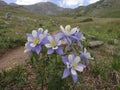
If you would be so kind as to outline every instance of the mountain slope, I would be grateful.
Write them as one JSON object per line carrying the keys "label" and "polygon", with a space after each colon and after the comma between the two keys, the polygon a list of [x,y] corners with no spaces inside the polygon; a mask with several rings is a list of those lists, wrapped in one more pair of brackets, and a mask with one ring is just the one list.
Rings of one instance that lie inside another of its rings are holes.
{"label": "mountain slope", "polygon": [[0,0],[0,6],[3,5],[7,5],[7,3],[3,2],[5,1]]}
{"label": "mountain slope", "polygon": [[101,17],[120,17],[120,0],[101,0],[93,4],[87,6],[83,8],[84,7],[79,7],[73,11],[78,15],[92,16]]}
{"label": "mountain slope", "polygon": [[41,14],[45,14],[49,15],[47,14],[52,15],[61,14],[62,13],[71,11],[71,9],[65,8],[63,8],[51,2],[41,2],[36,4],[30,5],[18,5],[14,3],[9,4],[9,5],[3,1],[0,1],[0,6],[7,5],[8,6],[12,6],[20,9],[25,10],[29,12],[31,12]]}
{"label": "mountain slope", "polygon": [[22,6],[28,10],[30,10],[32,12],[44,14],[59,14],[66,11],[67,10],[69,11],[69,9],[64,9],[64,8],[57,6],[57,5],[50,2],[40,2],[42,3],[38,3],[33,5]]}

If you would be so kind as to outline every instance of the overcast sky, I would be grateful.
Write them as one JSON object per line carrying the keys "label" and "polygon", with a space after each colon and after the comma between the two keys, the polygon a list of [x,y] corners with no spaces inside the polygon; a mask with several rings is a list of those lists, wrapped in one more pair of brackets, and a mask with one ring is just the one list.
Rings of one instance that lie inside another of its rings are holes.
{"label": "overcast sky", "polygon": [[66,8],[75,8],[79,6],[83,6],[84,5],[85,6],[89,4],[94,3],[97,1],[100,1],[98,0],[2,0],[8,3],[15,3],[21,5],[29,5],[34,4],[40,2],[49,2],[47,1],[55,3],[60,6]]}

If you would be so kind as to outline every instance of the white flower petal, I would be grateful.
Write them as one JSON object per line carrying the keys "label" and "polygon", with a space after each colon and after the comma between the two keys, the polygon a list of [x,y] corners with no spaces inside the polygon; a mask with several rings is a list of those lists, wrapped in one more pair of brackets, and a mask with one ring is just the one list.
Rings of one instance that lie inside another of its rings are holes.
{"label": "white flower petal", "polygon": [[77,56],[76,57],[74,60],[74,62],[79,63],[81,59],[79,58],[81,57]]}
{"label": "white flower petal", "polygon": [[81,40],[84,41],[85,41],[86,38],[82,35]]}
{"label": "white flower petal", "polygon": [[48,38],[49,42],[53,42],[54,41],[52,36],[48,36]]}
{"label": "white flower petal", "polygon": [[27,50],[24,50],[24,53],[27,53]]}
{"label": "white flower petal", "polygon": [[68,68],[72,67],[71,66],[69,62],[66,63],[67,67]]}
{"label": "white flower petal", "polygon": [[44,45],[48,48],[51,48],[52,47],[50,43]]}
{"label": "white flower petal", "polygon": [[57,45],[56,47],[53,47],[54,50],[58,49]]}
{"label": "white flower petal", "polygon": [[76,32],[79,32],[81,30],[77,27],[76,26],[77,30]]}
{"label": "white flower petal", "polygon": [[86,55],[89,59],[91,57],[90,54],[91,53],[86,53]]}
{"label": "white flower petal", "polygon": [[71,26],[70,25],[66,25],[65,30],[65,35],[66,35],[70,36],[71,34]]}
{"label": "white flower petal", "polygon": [[91,57],[90,53],[86,53],[87,58],[93,60],[95,58]]}
{"label": "white flower petal", "polygon": [[33,43],[30,44],[31,47],[35,47],[36,45]]}
{"label": "white flower petal", "polygon": [[70,25],[66,25],[65,30],[70,29],[71,29],[71,26]]}
{"label": "white flower petal", "polygon": [[84,68],[81,66],[77,66],[75,67],[74,68],[74,69],[80,72],[82,72]]}
{"label": "white flower petal", "polygon": [[87,58],[88,59],[92,59],[93,60],[95,58],[91,57],[91,56],[89,52],[88,53],[86,48],[84,48],[84,53]]}
{"label": "white flower petal", "polygon": [[28,44],[29,43],[25,43],[25,48]]}
{"label": "white flower petal", "polygon": [[58,46],[59,46],[63,43],[62,42],[60,39],[58,42]]}
{"label": "white flower petal", "polygon": [[63,33],[65,33],[65,30],[63,26],[61,25],[60,24],[60,28]]}
{"label": "white flower petal", "polygon": [[28,51],[32,51],[29,49],[25,49],[24,52],[25,53],[30,52]]}
{"label": "white flower petal", "polygon": [[48,30],[45,30],[44,33],[46,36],[48,34]]}
{"label": "white flower petal", "polygon": [[71,32],[70,31],[71,35],[75,33],[76,33],[78,28],[76,27],[70,30],[72,31]]}
{"label": "white flower petal", "polygon": [[73,56],[71,55],[70,56],[69,54],[68,59],[70,63],[73,59]]}
{"label": "white flower petal", "polygon": [[73,69],[71,69],[71,74],[73,75],[77,75],[77,72]]}
{"label": "white flower petal", "polygon": [[37,30],[43,32],[43,28],[40,28]]}
{"label": "white flower petal", "polygon": [[27,37],[28,42],[33,42],[33,38],[31,37]]}
{"label": "white flower petal", "polygon": [[70,25],[66,25],[65,30],[64,27],[62,25],[60,26],[61,30],[65,35],[70,36],[70,32],[71,26]]}
{"label": "white flower petal", "polygon": [[37,32],[38,31],[34,30],[32,32],[33,37],[36,38],[37,36]]}
{"label": "white flower petal", "polygon": [[41,34],[39,36],[40,42],[43,40],[44,36],[45,35]]}
{"label": "white flower petal", "polygon": [[55,35],[55,41],[58,42],[60,38],[59,37]]}

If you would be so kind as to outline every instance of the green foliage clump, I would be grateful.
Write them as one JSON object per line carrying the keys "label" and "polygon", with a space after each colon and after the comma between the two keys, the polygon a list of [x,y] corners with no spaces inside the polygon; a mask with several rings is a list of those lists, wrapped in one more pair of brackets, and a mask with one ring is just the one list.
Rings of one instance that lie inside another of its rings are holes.
{"label": "green foliage clump", "polygon": [[0,72],[0,89],[4,89],[3,90],[8,88],[11,89],[12,89],[11,86],[12,88],[15,84],[15,87],[20,88],[21,88],[21,85],[22,87],[25,83],[27,79],[26,80],[25,75],[23,75],[24,68],[23,68],[19,66],[17,67],[12,70],[11,67],[8,68],[2,72]]}

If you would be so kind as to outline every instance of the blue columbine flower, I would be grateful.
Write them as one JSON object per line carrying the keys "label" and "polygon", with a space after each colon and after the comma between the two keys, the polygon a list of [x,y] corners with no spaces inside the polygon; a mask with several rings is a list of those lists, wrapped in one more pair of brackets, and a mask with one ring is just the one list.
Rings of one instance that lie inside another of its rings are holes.
{"label": "blue columbine flower", "polygon": [[62,78],[66,78],[67,77],[71,74],[72,74],[72,76],[74,83],[76,83],[78,79],[77,71],[82,72],[83,70],[86,66],[80,63],[81,60],[79,56],[76,56],[76,57],[72,54],[71,53],[68,57],[64,56],[62,58],[63,63],[67,66],[67,69],[64,70]]}
{"label": "blue columbine flower", "polygon": [[88,64],[90,59],[95,59],[92,57],[91,56],[89,52],[88,53],[86,48],[85,47],[83,51],[80,51],[81,55],[80,56],[82,60],[86,60],[87,62]]}
{"label": "blue columbine flower", "polygon": [[85,41],[85,39],[86,39],[82,33],[82,32],[79,31],[79,28],[73,36],[73,38],[77,41],[78,45],[82,47],[82,45],[80,41]]}
{"label": "blue columbine flower", "polygon": [[32,49],[30,46],[30,43],[28,42],[26,43],[25,44],[25,48],[24,53],[30,54]]}
{"label": "blue columbine flower", "polygon": [[77,27],[76,27],[72,29],[71,30],[71,26],[70,25],[66,25],[65,29],[62,25],[60,27],[62,32],[67,36],[70,36],[76,33],[77,29]]}
{"label": "blue columbine flower", "polygon": [[70,45],[74,42],[77,42],[79,46],[83,47],[82,46],[82,45],[80,41],[81,40],[86,39],[82,36],[84,35],[80,32],[79,33],[79,28],[77,27],[71,28],[71,26],[70,25],[66,25],[65,29],[61,24],[60,28],[63,34],[63,37],[66,38]]}
{"label": "blue columbine flower", "polygon": [[53,36],[49,35],[48,38],[48,43],[44,45],[48,48],[48,52],[46,53],[51,54],[55,51],[59,54],[62,55],[63,53],[63,51],[61,47],[59,46],[62,44],[60,39],[55,35]]}
{"label": "blue columbine flower", "polygon": [[43,32],[42,30],[34,30],[33,29],[32,34],[27,34],[27,39],[28,41],[25,46],[26,46],[26,50],[23,52],[28,52],[32,51],[37,53],[38,54],[39,54],[42,48],[40,47],[45,44],[47,40],[45,40],[47,35],[48,30],[47,32],[47,30]]}
{"label": "blue columbine flower", "polygon": [[64,36],[71,45],[72,43],[72,35],[76,33],[77,29],[78,28],[73,28],[72,30],[70,25],[66,25],[65,29],[61,24],[60,28]]}

